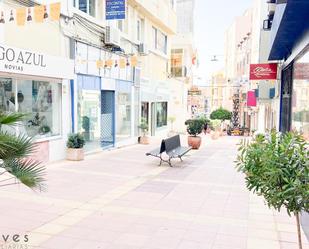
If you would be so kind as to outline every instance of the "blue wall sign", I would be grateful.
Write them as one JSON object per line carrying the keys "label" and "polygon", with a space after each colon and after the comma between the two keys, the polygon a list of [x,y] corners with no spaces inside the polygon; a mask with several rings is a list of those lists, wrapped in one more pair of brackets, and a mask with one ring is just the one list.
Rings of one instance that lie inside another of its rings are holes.
{"label": "blue wall sign", "polygon": [[125,0],[106,0],[106,20],[116,20],[125,19],[125,15],[126,9],[125,4]]}

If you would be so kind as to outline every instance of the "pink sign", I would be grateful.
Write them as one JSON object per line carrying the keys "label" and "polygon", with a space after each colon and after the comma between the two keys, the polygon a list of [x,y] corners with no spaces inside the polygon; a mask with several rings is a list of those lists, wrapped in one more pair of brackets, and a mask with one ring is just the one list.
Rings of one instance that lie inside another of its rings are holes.
{"label": "pink sign", "polygon": [[276,80],[277,78],[277,63],[272,63],[268,64],[250,64],[250,80]]}
{"label": "pink sign", "polygon": [[255,91],[248,91],[247,96],[247,106],[255,107],[257,103],[256,97],[255,95]]}

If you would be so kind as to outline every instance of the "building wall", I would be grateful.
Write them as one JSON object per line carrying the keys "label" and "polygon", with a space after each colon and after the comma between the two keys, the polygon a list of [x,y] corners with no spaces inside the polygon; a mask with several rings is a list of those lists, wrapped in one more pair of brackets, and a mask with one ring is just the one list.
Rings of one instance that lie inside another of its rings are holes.
{"label": "building wall", "polygon": [[[17,26],[15,22],[13,23],[6,22],[0,29],[0,42],[7,46],[14,47],[48,55],[69,59],[69,39],[61,34],[60,21],[51,21],[48,19],[41,23],[36,23],[33,21],[24,25],[26,26]],[[60,79],[56,81],[61,83],[61,101],[60,105],[61,119],[60,128],[61,134],[58,136],[36,140],[34,141],[39,141],[38,146],[39,150],[35,157],[42,160],[43,162],[59,160],[65,158],[65,151],[67,136],[71,131],[71,119],[63,118],[70,115],[71,105],[69,79]],[[0,3],[1,10],[8,11],[18,8],[23,7],[16,2],[7,0]],[[9,75],[9,77],[24,79],[24,78],[29,80],[34,79],[39,80],[35,77],[31,77],[30,75],[24,76],[16,74],[17,75]],[[40,75],[39,79],[45,81],[54,80]],[[68,72],[68,74],[72,74],[74,72]],[[40,151],[45,153],[39,153]],[[43,159],[42,155],[45,155]]]}

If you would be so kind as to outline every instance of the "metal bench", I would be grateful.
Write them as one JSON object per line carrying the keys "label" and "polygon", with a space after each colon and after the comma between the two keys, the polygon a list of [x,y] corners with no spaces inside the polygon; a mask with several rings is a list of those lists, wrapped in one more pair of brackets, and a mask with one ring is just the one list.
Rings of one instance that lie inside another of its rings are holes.
{"label": "metal bench", "polygon": [[[191,150],[191,147],[185,147],[181,146],[180,141],[180,137],[181,136],[177,135],[163,140],[161,142],[160,148],[158,148],[147,153],[146,152],[146,156],[151,156],[158,157],[160,160],[160,165],[164,162],[168,163],[172,168],[171,159],[175,158],[179,158],[183,162],[182,158],[185,154]],[[169,156],[168,160],[163,159],[162,155],[164,152]]]}

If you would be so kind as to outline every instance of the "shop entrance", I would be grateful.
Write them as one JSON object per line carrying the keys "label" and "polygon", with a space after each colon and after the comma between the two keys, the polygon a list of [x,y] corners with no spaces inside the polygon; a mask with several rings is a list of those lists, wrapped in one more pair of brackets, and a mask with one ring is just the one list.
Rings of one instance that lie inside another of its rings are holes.
{"label": "shop entrance", "polygon": [[114,146],[115,142],[115,92],[113,91],[102,90],[101,93],[101,145],[104,149],[109,148]]}

